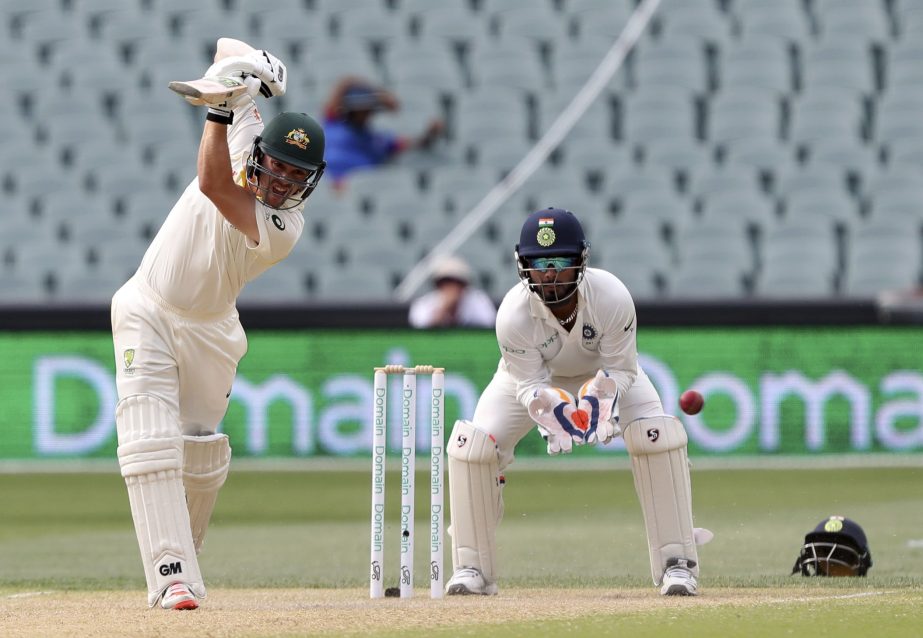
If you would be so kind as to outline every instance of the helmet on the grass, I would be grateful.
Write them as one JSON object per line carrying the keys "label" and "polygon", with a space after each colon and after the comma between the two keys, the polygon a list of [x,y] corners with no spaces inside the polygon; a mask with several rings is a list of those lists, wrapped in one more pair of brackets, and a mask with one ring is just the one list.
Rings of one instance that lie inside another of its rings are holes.
{"label": "helmet on the grass", "polygon": [[865,576],[872,564],[872,560],[865,533],[858,523],[842,516],[831,516],[821,522],[805,536],[804,544],[792,570],[792,574],[800,573],[804,576]]}

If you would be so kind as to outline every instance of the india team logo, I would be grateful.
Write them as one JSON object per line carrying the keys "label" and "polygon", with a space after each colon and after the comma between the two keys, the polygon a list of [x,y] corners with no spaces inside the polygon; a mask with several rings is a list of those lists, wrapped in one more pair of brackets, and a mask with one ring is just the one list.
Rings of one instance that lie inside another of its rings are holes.
{"label": "india team logo", "polygon": [[832,517],[824,524],[824,531],[831,533],[835,533],[840,532],[843,528],[843,519],[840,517]]}
{"label": "india team logo", "polygon": [[552,227],[554,220],[553,218],[541,218],[538,220],[539,228],[537,235],[537,241],[540,246],[547,247],[553,245],[556,239],[556,235]]}
{"label": "india team logo", "polygon": [[285,139],[286,143],[294,145],[303,150],[305,150],[310,142],[310,140],[302,127],[297,129],[294,129],[287,134]]}

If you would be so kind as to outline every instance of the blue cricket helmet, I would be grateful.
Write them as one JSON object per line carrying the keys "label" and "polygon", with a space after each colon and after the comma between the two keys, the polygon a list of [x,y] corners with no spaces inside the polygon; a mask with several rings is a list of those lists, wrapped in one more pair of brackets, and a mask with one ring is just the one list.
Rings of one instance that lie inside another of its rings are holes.
{"label": "blue cricket helmet", "polygon": [[527,258],[570,255],[583,256],[589,245],[581,224],[573,213],[565,209],[551,207],[531,213],[522,226],[519,242],[516,247],[518,257]]}
{"label": "blue cricket helmet", "polygon": [[831,516],[817,524],[816,528],[806,535],[804,544],[791,574],[800,573],[804,576],[865,576],[872,564],[872,560],[865,532],[859,524],[843,516]]}
{"label": "blue cricket helmet", "polygon": [[[560,208],[550,207],[535,212],[529,215],[522,226],[519,243],[515,247],[515,256],[519,278],[523,285],[542,300],[547,305],[556,305],[564,302],[575,294],[585,275],[589,252],[589,245],[582,226],[574,213]],[[557,279],[553,281],[542,281],[534,280],[532,275],[536,270],[531,261],[543,257],[573,257],[573,263],[562,270],[576,270],[577,276],[566,292],[559,293]]]}

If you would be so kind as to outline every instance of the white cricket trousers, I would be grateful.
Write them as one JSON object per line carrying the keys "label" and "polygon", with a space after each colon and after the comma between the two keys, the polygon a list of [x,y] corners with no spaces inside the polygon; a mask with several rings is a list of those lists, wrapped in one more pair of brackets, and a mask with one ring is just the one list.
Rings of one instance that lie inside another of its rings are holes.
{"label": "white cricket trousers", "polygon": [[235,308],[220,316],[199,317],[191,316],[169,306],[135,276],[116,292],[112,300],[111,315],[116,367],[116,381],[119,400],[138,394],[153,395],[163,400],[178,416],[182,435],[197,436],[215,433],[227,410],[230,393],[239,361],[247,351],[247,339]]}

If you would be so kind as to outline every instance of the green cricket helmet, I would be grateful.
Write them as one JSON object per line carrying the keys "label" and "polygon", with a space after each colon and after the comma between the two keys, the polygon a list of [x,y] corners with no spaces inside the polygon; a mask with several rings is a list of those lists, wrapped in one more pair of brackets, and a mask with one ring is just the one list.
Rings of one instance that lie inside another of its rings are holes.
{"label": "green cricket helmet", "polygon": [[[266,124],[261,134],[255,138],[247,162],[247,181],[259,199],[268,204],[268,199],[264,197],[268,184],[275,183],[288,184],[290,188],[284,205],[276,208],[283,210],[293,208],[301,204],[311,193],[318,184],[326,165],[324,160],[325,138],[323,129],[315,119],[304,113],[282,112]],[[304,170],[308,171],[308,176],[302,181],[296,181],[272,171],[264,164],[266,156]],[[269,182],[260,187],[258,178],[262,175],[269,177]]]}

